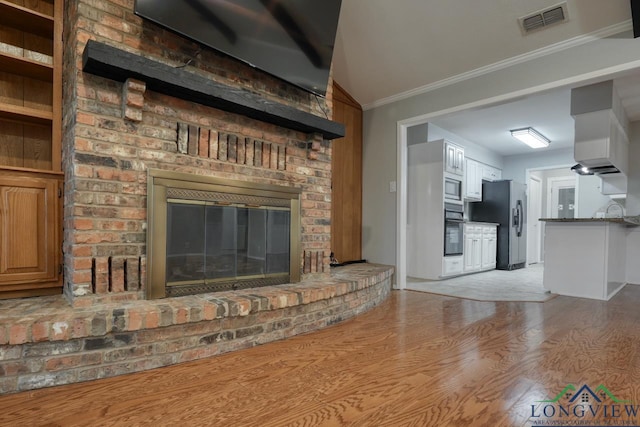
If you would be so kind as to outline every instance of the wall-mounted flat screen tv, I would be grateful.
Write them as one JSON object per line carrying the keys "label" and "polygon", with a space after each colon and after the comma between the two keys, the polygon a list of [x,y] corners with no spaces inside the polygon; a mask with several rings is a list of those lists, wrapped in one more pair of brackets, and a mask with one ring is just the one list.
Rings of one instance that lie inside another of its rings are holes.
{"label": "wall-mounted flat screen tv", "polygon": [[326,93],[341,4],[340,0],[135,0],[135,14],[202,44],[208,46],[310,92],[324,96]]}

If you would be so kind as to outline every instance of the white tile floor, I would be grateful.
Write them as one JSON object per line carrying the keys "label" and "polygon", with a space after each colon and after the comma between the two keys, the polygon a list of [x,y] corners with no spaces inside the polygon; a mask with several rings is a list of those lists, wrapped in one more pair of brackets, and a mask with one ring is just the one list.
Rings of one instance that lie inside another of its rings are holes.
{"label": "white tile floor", "polygon": [[496,270],[466,275],[444,280],[436,281],[407,277],[407,289],[461,298],[483,301],[517,301],[544,302],[556,296],[544,290],[542,285],[543,279],[543,264],[535,264],[526,268],[510,271]]}

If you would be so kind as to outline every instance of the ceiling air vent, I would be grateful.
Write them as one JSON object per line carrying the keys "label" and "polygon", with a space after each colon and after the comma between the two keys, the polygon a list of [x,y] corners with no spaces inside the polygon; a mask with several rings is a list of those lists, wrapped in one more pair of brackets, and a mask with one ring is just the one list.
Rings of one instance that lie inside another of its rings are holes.
{"label": "ceiling air vent", "polygon": [[524,34],[527,34],[531,32],[548,26],[554,24],[567,21],[568,19],[566,2],[554,6],[544,10],[542,10],[530,15],[519,19],[520,26]]}

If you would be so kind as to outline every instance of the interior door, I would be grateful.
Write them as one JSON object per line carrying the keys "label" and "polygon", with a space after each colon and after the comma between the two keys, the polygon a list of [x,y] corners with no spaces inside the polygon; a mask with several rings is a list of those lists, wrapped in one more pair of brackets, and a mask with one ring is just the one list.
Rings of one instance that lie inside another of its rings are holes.
{"label": "interior door", "polygon": [[539,219],[542,215],[542,184],[540,178],[533,176],[531,176],[529,180],[529,212],[527,247],[527,264],[534,264],[540,262],[541,234],[541,223]]}
{"label": "interior door", "polygon": [[548,196],[551,201],[547,204],[550,208],[549,214],[551,218],[574,218],[576,211],[576,181],[575,177],[567,177],[563,178],[549,178],[548,183],[549,191]]}

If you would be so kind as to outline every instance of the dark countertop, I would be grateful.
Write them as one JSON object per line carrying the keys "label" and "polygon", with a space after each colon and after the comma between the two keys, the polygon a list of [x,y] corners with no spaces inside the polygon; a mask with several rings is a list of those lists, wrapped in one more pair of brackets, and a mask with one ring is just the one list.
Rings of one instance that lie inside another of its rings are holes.
{"label": "dark countertop", "polygon": [[540,218],[539,221],[552,222],[577,223],[592,222],[615,223],[627,225],[632,226],[640,226],[640,216],[625,216],[627,217],[607,218]]}

